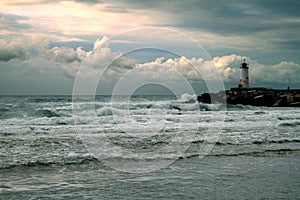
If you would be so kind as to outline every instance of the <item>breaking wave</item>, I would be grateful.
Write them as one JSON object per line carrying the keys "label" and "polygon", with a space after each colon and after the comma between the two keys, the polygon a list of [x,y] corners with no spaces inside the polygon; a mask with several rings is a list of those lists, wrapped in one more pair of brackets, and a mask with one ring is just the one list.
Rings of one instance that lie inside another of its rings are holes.
{"label": "breaking wave", "polygon": [[97,112],[97,116],[107,116],[116,114],[119,115],[123,115],[123,113],[125,112],[120,109],[109,107],[103,107],[99,109],[95,112]]}
{"label": "breaking wave", "polygon": [[181,96],[181,101],[187,103],[193,103],[197,102],[197,95],[194,94],[192,95],[186,93]]}

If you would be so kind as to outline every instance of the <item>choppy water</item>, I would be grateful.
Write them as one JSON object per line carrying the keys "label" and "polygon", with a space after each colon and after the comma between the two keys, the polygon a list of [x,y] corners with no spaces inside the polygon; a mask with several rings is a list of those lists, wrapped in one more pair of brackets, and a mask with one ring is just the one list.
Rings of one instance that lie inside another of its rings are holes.
{"label": "choppy water", "polygon": [[187,199],[191,198],[200,199],[300,199],[300,108],[273,108],[242,106],[227,106],[216,104],[208,105],[190,101],[193,97],[186,95],[180,99],[164,96],[142,96],[134,97],[127,101],[125,97],[114,98],[102,96],[97,96],[94,102],[80,97],[73,105],[71,96],[0,96],[0,199],[69,199]]}

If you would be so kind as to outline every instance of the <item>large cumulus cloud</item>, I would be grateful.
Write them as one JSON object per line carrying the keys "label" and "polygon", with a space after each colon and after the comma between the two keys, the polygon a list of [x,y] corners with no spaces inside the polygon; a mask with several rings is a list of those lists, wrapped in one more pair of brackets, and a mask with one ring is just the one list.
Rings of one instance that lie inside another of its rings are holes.
{"label": "large cumulus cloud", "polygon": [[[230,83],[237,84],[239,79],[239,67],[241,62],[242,56],[233,54],[224,56],[217,56],[208,61],[198,57],[187,58],[183,56],[179,57],[167,58],[159,57],[149,62],[139,63],[135,60],[125,57],[119,52],[113,52],[109,45],[110,41],[108,37],[103,37],[94,43],[93,50],[89,51],[83,50],[82,48],[56,47],[50,48],[46,41],[40,38],[34,41],[29,41],[25,44],[18,41],[1,41],[0,52],[0,67],[1,93],[6,93],[9,91],[19,93],[18,87],[25,87],[27,93],[34,91],[46,91],[54,93],[70,93],[72,86],[74,80],[80,67],[84,67],[83,74],[87,77],[92,77],[97,78],[102,72],[105,83],[102,87],[112,87],[125,73],[133,80],[146,80],[150,78],[153,80],[163,80],[179,84],[177,74],[192,82],[197,81],[201,82],[206,79],[214,79],[214,68],[219,72],[225,84]],[[250,66],[250,78],[251,84],[256,85],[263,82],[277,83],[300,83],[300,65],[296,63],[284,61],[273,65],[268,65],[262,64],[253,59],[245,57]]]}
{"label": "large cumulus cloud", "polygon": [[255,84],[263,82],[278,83],[300,83],[300,65],[296,63],[292,62],[281,62],[277,64],[273,65],[268,65],[262,64],[255,60],[242,56],[233,54],[231,55],[216,57],[209,61],[206,61],[200,58],[193,58],[189,59],[184,57],[177,58],[164,60],[163,58],[156,59],[155,61],[141,64],[137,66],[144,68],[144,70],[149,71],[148,75],[151,74],[162,76],[165,76],[169,70],[175,70],[182,74],[187,78],[191,80],[197,79],[201,81],[203,73],[211,74],[211,76],[205,76],[214,79],[213,74],[210,70],[215,67],[220,74],[224,82],[234,82],[238,83],[239,79],[240,69],[239,69],[242,59],[246,59],[249,64],[250,68],[250,78],[251,82]]}

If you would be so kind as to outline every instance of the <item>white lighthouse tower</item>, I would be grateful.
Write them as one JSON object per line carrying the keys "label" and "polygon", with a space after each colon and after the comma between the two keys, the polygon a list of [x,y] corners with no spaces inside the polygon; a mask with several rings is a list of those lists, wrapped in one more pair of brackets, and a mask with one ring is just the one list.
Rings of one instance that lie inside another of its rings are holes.
{"label": "white lighthouse tower", "polygon": [[249,70],[248,64],[248,62],[247,64],[244,58],[242,65],[241,63],[240,72],[240,79],[239,88],[249,88],[249,75],[248,68]]}

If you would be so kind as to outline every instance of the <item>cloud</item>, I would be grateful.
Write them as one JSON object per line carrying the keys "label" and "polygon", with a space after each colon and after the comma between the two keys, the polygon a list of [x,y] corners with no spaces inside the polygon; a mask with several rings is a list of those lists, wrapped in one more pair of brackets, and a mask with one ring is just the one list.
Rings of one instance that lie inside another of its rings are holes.
{"label": "cloud", "polygon": [[[250,81],[255,85],[260,83],[267,82],[276,84],[277,83],[300,83],[300,65],[297,63],[284,61],[277,64],[271,65],[267,65],[263,64],[251,59],[252,58],[242,57],[245,58],[249,64]],[[216,57],[212,60],[213,64],[217,67],[219,72],[221,73],[223,78],[225,82],[237,82],[240,73],[239,68],[241,61],[242,56],[234,55],[230,55],[228,56]]]}
{"label": "cloud", "polygon": [[[282,49],[289,51],[288,60],[299,62],[298,54],[299,50],[300,15],[298,11],[299,1],[289,0],[283,2],[279,0],[262,0],[244,1],[232,0],[228,1],[190,0],[185,1],[175,0],[154,0],[150,1],[130,0],[103,1],[95,0],[52,1],[46,0],[31,0],[27,1],[10,1],[2,2],[0,7],[1,15],[1,28],[0,33],[4,38],[16,36],[21,37],[25,35],[42,34],[54,40],[62,41],[79,41],[83,36],[116,35],[124,31],[143,26],[152,26],[173,28],[186,34],[202,44],[215,55],[227,55],[232,53],[241,54],[246,54],[263,59],[265,63],[272,58],[276,58],[276,62],[280,62],[279,56],[282,55]],[[166,35],[159,35],[160,41],[178,42]],[[139,34],[133,42],[138,42],[152,33]]]}
{"label": "cloud", "polygon": [[70,94],[72,90],[74,78],[77,71],[84,59],[88,56],[90,52],[82,50],[80,47],[74,49],[66,47],[57,47],[49,48],[47,38],[37,37],[35,38],[28,38],[25,40],[20,40],[16,37],[9,42],[0,39],[0,93],[3,94]]}
{"label": "cloud", "polygon": [[[69,78],[71,73],[75,73],[75,72],[79,67],[84,59],[89,55],[89,52],[84,51],[79,47],[75,49],[70,48],[66,47],[54,47],[49,49],[49,44],[47,38],[41,37],[35,37],[31,38],[27,38],[23,40],[20,40],[16,38],[8,42],[4,40],[0,40],[0,66],[9,66],[3,63],[12,63],[13,65],[20,66],[24,65],[26,69],[26,67],[29,62],[33,66],[39,66],[36,70],[43,69],[41,66],[44,66],[44,68],[48,68],[54,65],[67,73],[68,73]],[[19,61],[10,62],[10,61],[14,59]]]}
{"label": "cloud", "polygon": [[[99,1],[94,0],[86,1],[60,1],[59,3],[44,1],[29,1],[33,3],[31,4],[27,2],[22,7],[22,2],[16,2],[10,3],[4,2],[0,9],[4,13],[16,14],[24,16],[26,18],[20,21],[24,25],[32,28],[31,32],[50,33],[59,33],[66,36],[85,35],[107,35],[116,34],[127,29],[135,28],[146,23],[151,23],[152,19],[142,13],[137,14],[130,12],[126,13],[121,11],[117,16],[115,12],[107,12],[107,9],[117,6],[107,3],[102,3]],[[55,11],[55,14],[52,12]]]}
{"label": "cloud", "polygon": [[240,56],[234,55],[229,56],[216,57],[211,60],[205,60],[201,58],[194,58],[189,59],[183,56],[175,58],[164,59],[163,57],[158,58],[154,61],[141,64],[137,64],[136,68],[138,68],[140,73],[138,77],[141,79],[147,79],[149,76],[153,79],[165,79],[171,81],[179,81],[175,78],[178,78],[178,74],[183,78],[191,82],[216,81],[220,80],[219,77],[226,82],[236,81],[235,80],[238,75],[238,68],[240,60]]}
{"label": "cloud", "polygon": [[[125,76],[127,79],[125,87],[130,86],[138,81],[162,81],[181,89],[183,80],[187,80],[192,83],[196,82],[200,83],[208,79],[213,81],[216,77],[216,70],[219,72],[225,84],[230,83],[237,85],[239,78],[239,68],[242,56],[235,54],[215,57],[208,61],[198,57],[187,58],[183,56],[170,58],[159,57],[149,62],[142,62],[138,63],[136,60],[128,58],[119,52],[114,52],[110,47],[110,40],[107,36],[95,41],[93,51],[86,51],[81,48],[56,47],[50,48],[46,39],[38,38],[21,42],[17,40],[13,40],[9,42],[0,39],[0,67],[1,71],[0,82],[0,89],[3,94],[9,91],[18,93],[25,88],[28,94],[31,87],[33,92],[42,93],[46,88],[50,88],[48,92],[57,93],[70,93],[73,82],[80,68],[81,70],[81,75],[92,80],[98,80],[99,76],[103,73],[102,82],[99,87],[99,91],[105,91],[109,93],[117,82]],[[275,85],[278,83],[300,83],[300,65],[293,62],[282,62],[272,65],[266,65],[247,57],[245,58],[250,65],[250,81],[253,86],[263,82],[270,82]]]}
{"label": "cloud", "polygon": [[[296,0],[281,1],[279,0],[272,1],[266,0],[242,1],[234,0],[227,1],[193,0],[182,1],[174,0],[166,0],[162,1],[156,0],[150,1],[128,0],[113,2],[115,4],[137,12],[143,12],[150,16],[158,26],[171,27],[191,32],[195,39],[209,45],[213,44],[214,47],[223,48],[241,49],[239,44],[250,44],[250,46],[244,45],[244,48],[250,48],[251,49],[260,48],[260,51],[268,51],[272,50],[275,54],[280,52],[274,49],[286,48],[292,46],[294,51],[299,51],[299,46],[293,45],[299,43],[298,33],[300,32],[300,13],[298,9],[300,6],[300,2]],[[275,41],[285,39],[289,37],[289,43],[279,43]],[[214,39],[207,37],[212,35]]]}
{"label": "cloud", "polygon": [[[192,22],[197,23],[201,23],[206,21],[211,22],[219,22],[223,21],[223,23],[228,24],[232,22],[231,20],[235,20],[235,23],[231,26],[242,24],[246,25],[245,20],[252,22],[252,20],[261,19],[261,20],[270,19],[282,19],[282,17],[288,17],[292,18],[300,16],[298,9],[300,5],[299,1],[295,0],[288,0],[283,2],[279,0],[269,1],[271,0],[258,0],[243,2],[236,0],[214,2],[209,0],[189,0],[185,1],[175,0],[163,0],[165,1],[157,0],[148,1],[132,0],[121,0],[114,3],[129,8],[143,10],[149,10],[172,14],[176,15],[180,18],[187,18],[193,19]],[[260,21],[256,21],[259,26]]]}
{"label": "cloud", "polygon": [[[5,2],[4,4],[11,6],[23,6],[34,5],[38,5],[52,3],[59,3],[62,1],[60,0],[28,0],[24,1],[13,1]],[[102,3],[102,1],[98,0],[66,0],[67,3],[67,1],[72,2],[74,2],[90,4],[95,4]]]}
{"label": "cloud", "polygon": [[300,65],[296,63],[292,62],[288,62],[284,61],[279,63],[275,65],[262,65],[258,63],[253,63],[252,78],[255,82],[264,82],[285,83],[300,83]]}
{"label": "cloud", "polygon": [[100,40],[101,39],[97,39],[94,43],[94,45],[93,50],[96,51],[100,50],[104,48],[108,48],[109,44],[109,38],[106,36],[105,36]]}
{"label": "cloud", "polygon": [[28,95],[29,94],[70,94],[72,90],[73,84],[73,79],[67,78],[67,74],[62,71],[59,64],[55,62],[49,60],[45,58],[39,58],[35,57],[24,61],[22,61],[15,59],[0,63],[0,94]]}
{"label": "cloud", "polygon": [[250,65],[250,78],[251,82],[256,83],[264,82],[283,83],[300,83],[300,65],[296,63],[292,62],[281,62],[277,64],[273,65],[265,65],[258,62],[249,58],[243,57],[239,55],[232,54],[227,56],[215,57],[209,61],[205,61],[200,58],[194,58],[188,59],[184,57],[176,58],[172,59],[164,60],[164,58],[159,58],[152,62],[150,62],[137,65],[144,70],[148,76],[154,76],[167,77],[172,79],[168,74],[169,70],[174,70],[180,73],[188,79],[193,80],[203,80],[202,74],[209,78],[214,79],[215,73],[211,71],[214,67],[219,72],[224,82],[238,83],[240,71],[239,66],[240,68],[241,60],[242,58],[246,58]]}
{"label": "cloud", "polygon": [[13,59],[17,59],[24,60],[28,58],[29,57],[29,53],[28,52],[24,47],[22,44],[14,43],[15,42],[8,43],[4,40],[0,40],[0,62],[3,61],[5,62],[10,60]]}
{"label": "cloud", "polygon": [[[190,60],[183,56],[182,57],[174,58],[170,58],[166,60],[162,57],[158,58],[154,61],[141,64],[138,64],[136,67],[141,71],[143,71],[143,76],[140,77],[145,78],[146,78],[150,76],[157,79],[166,79],[170,81],[177,81],[176,79],[177,75],[174,74],[176,73],[182,75],[184,78],[189,79],[198,79],[199,81],[200,76],[199,72],[196,68],[200,65],[203,65],[203,59],[199,58],[199,59],[194,58],[190,59]],[[175,77],[171,77],[172,73]]]}
{"label": "cloud", "polygon": [[48,54],[49,58],[53,59],[58,62],[62,63],[66,63],[81,62],[86,56],[86,54],[80,47],[75,50],[71,48],[65,47],[54,47],[48,51]]}
{"label": "cloud", "polygon": [[113,79],[113,80],[117,79],[129,69],[133,68],[136,63],[135,60],[124,57],[122,55],[120,52],[113,52],[109,46],[110,44],[110,40],[107,36],[103,36],[102,39],[97,39],[94,43],[93,51],[88,57],[88,58],[82,67],[81,71],[82,75],[90,76],[93,77],[98,76],[103,73],[103,78],[106,79]]}
{"label": "cloud", "polygon": [[109,5],[105,6],[105,7],[104,11],[108,12],[121,13],[129,13],[130,11],[130,10],[123,6],[113,5]]}
{"label": "cloud", "polygon": [[[25,20],[29,20],[29,18],[25,16],[16,15],[12,14],[8,14],[0,13],[0,35],[6,35],[7,33],[12,34],[16,31],[20,32],[19,31],[31,29],[33,27],[30,25],[22,22]],[[5,31],[5,32],[2,31],[6,30]]]}

